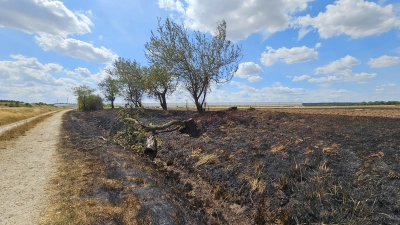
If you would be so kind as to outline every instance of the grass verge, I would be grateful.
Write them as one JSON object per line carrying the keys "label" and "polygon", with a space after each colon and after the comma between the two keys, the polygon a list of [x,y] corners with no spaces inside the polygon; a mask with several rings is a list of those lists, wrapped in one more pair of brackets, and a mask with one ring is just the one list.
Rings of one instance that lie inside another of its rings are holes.
{"label": "grass verge", "polygon": [[[136,224],[138,201],[137,197],[131,193],[124,195],[122,202],[118,203],[110,201],[107,195],[101,195],[102,191],[107,190],[117,193],[123,189],[122,180],[107,178],[105,171],[106,167],[95,151],[82,151],[71,143],[70,139],[73,134],[63,127],[61,131],[59,145],[57,151],[57,158],[56,173],[52,179],[49,186],[49,200],[46,208],[39,220],[40,225],[94,224]],[[64,114],[64,120],[70,119]]]}
{"label": "grass verge", "polygon": [[60,108],[47,106],[34,106],[32,107],[22,107],[14,108],[4,107],[0,107],[0,126],[12,123],[26,119],[43,114],[47,112],[61,110]]}
{"label": "grass verge", "polygon": [[50,113],[42,116],[40,116],[32,120],[21,125],[10,129],[4,132],[0,135],[0,148],[5,148],[9,142],[10,141],[15,138],[20,136],[25,135],[26,132],[31,129],[39,123],[52,116],[53,114],[54,113]]}

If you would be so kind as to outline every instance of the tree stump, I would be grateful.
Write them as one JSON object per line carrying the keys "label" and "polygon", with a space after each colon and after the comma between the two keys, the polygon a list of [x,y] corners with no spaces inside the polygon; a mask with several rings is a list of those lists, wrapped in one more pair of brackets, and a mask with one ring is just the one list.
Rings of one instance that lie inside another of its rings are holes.
{"label": "tree stump", "polygon": [[200,132],[197,128],[197,126],[195,122],[192,118],[188,119],[189,120],[184,121],[184,126],[179,130],[181,133],[185,133],[189,134],[190,137],[199,137],[200,133]]}
{"label": "tree stump", "polygon": [[145,149],[143,153],[146,155],[148,155],[152,160],[156,157],[157,153],[157,141],[153,134],[151,134],[147,137]]}

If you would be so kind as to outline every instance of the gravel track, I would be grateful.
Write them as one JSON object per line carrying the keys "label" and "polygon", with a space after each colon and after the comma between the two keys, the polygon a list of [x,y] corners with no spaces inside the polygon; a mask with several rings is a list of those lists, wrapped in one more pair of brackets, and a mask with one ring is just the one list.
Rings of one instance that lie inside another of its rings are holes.
{"label": "gravel track", "polygon": [[26,136],[19,137],[13,144],[9,145],[4,149],[0,149],[0,225],[27,224],[37,224],[40,214],[46,205],[47,195],[47,184],[54,172],[55,156],[61,122],[61,117],[66,111],[56,113],[26,133]]}

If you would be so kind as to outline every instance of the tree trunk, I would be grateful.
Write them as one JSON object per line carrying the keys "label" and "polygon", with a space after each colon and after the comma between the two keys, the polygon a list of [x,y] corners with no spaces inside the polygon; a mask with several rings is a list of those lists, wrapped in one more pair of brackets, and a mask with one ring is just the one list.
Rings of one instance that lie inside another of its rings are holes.
{"label": "tree trunk", "polygon": [[114,102],[115,98],[111,100],[111,108],[114,109]]}
{"label": "tree trunk", "polygon": [[160,104],[160,105],[164,111],[167,111],[167,105],[165,93],[159,93],[157,96],[159,100]]}
{"label": "tree trunk", "polygon": [[193,100],[195,100],[195,102],[196,108],[198,113],[203,113],[204,111],[204,110],[201,103],[199,103],[198,98]]}
{"label": "tree trunk", "polygon": [[163,110],[167,111],[167,105],[165,93],[163,93],[161,97],[162,98],[162,102],[161,105]]}

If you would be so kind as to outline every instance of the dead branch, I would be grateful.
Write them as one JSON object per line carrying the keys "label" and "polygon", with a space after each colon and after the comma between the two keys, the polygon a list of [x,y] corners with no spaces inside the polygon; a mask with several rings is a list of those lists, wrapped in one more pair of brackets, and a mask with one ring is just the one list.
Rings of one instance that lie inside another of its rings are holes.
{"label": "dead branch", "polygon": [[173,125],[184,126],[185,126],[185,121],[175,120],[173,120],[165,124],[157,126],[158,125],[148,125],[148,126],[141,123],[137,120],[132,118],[125,118],[125,121],[130,122],[132,122],[141,126],[146,132],[160,130],[164,130],[168,128]]}

